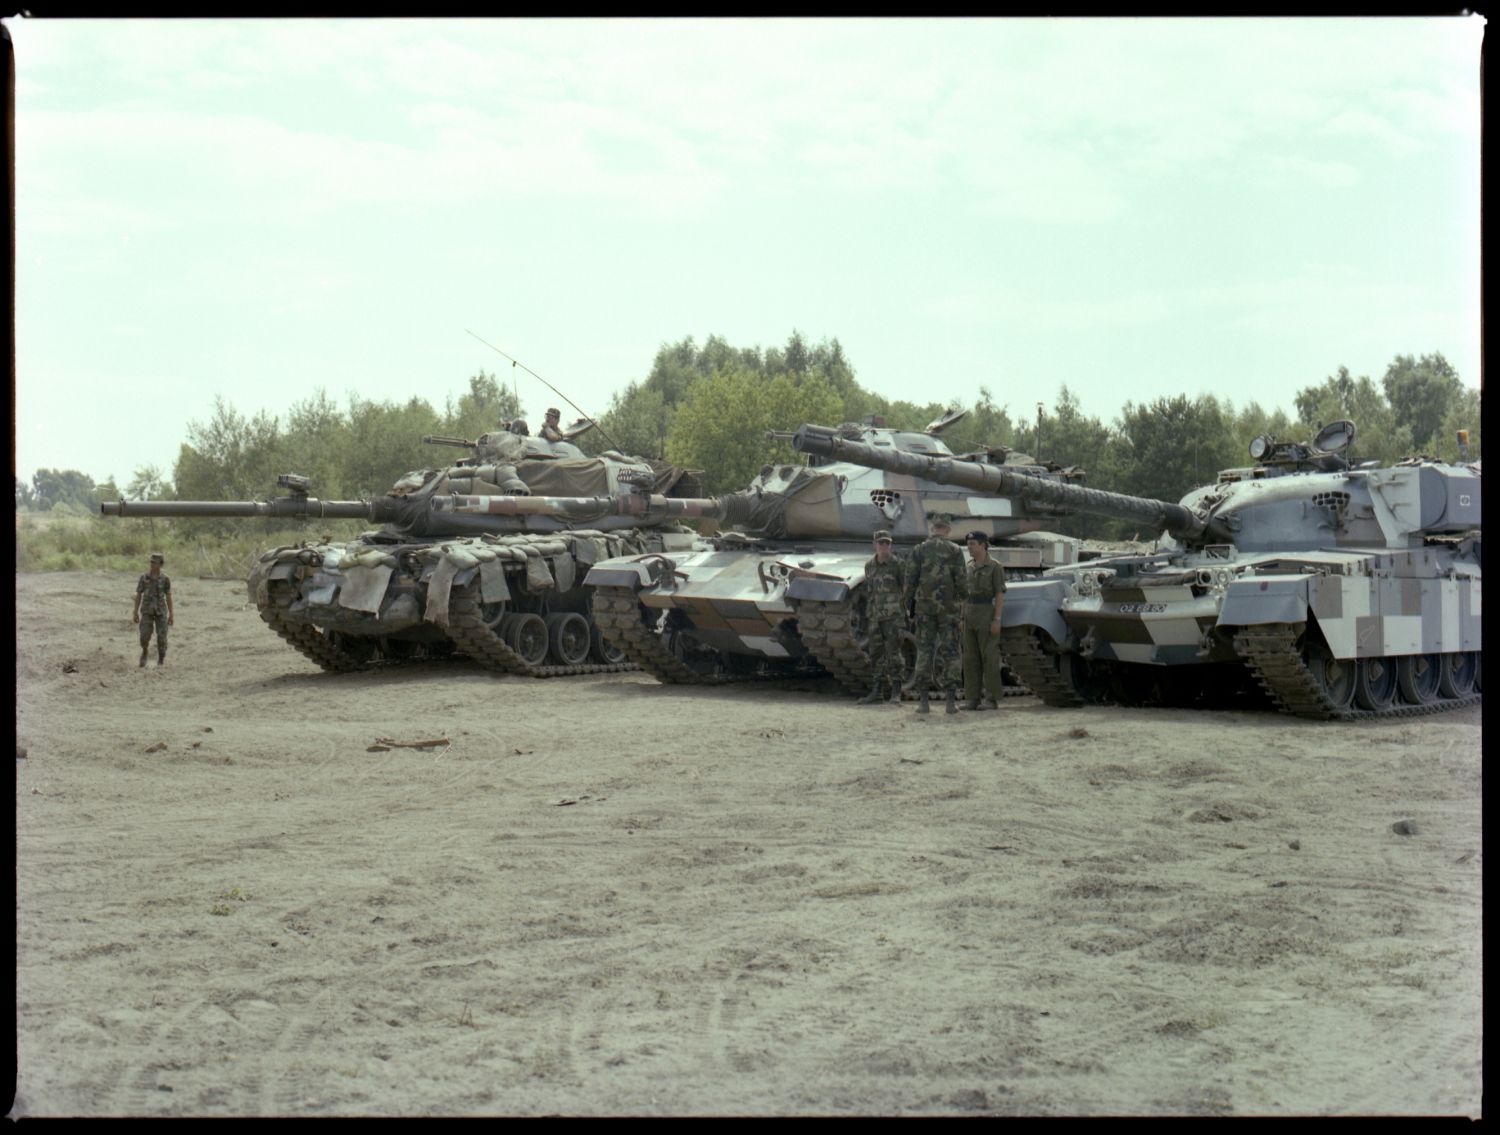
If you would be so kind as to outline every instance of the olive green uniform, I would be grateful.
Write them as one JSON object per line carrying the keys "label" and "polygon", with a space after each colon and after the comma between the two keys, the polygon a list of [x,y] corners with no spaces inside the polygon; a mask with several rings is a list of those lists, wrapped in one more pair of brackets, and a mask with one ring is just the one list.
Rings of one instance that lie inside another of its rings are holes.
{"label": "olive green uniform", "polygon": [[966,589],[962,641],[965,696],[970,703],[976,703],[981,695],[981,680],[984,691],[999,704],[1001,695],[999,636],[991,633],[997,602],[1001,602],[1006,588],[1003,567],[991,557],[982,565],[974,561],[968,563],[965,576]]}

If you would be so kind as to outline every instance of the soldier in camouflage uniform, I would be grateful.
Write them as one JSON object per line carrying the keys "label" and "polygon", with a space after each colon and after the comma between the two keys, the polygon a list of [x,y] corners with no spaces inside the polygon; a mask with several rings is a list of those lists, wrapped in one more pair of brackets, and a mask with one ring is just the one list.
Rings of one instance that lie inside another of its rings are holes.
{"label": "soldier in camouflage uniform", "polygon": [[905,600],[906,564],[893,555],[891,532],[881,529],[873,534],[874,555],[864,566],[867,624],[869,629],[868,650],[871,659],[872,681],[871,691],[856,704],[877,704],[882,701],[883,683],[888,676],[891,684],[891,702],[900,702],[904,666],[900,650],[900,636],[905,627]]}
{"label": "soldier in camouflage uniform", "polygon": [[939,681],[947,694],[946,713],[957,713],[956,689],[962,678],[959,644],[959,621],[965,589],[963,552],[950,540],[951,516],[929,513],[930,535],[912,554],[907,576],[906,601],[915,603],[916,617],[917,655],[913,680],[919,691],[918,713],[928,713],[928,690]]}
{"label": "soldier in camouflage uniform", "polygon": [[999,638],[1005,588],[1004,568],[989,554],[989,537],[982,529],[967,533],[966,539],[970,560],[966,570],[966,600],[962,636],[966,710],[981,709],[981,691],[988,694],[999,708],[1001,693]]}
{"label": "soldier in camouflage uniform", "polygon": [[132,621],[140,626],[141,653],[138,665],[143,668],[146,664],[149,645],[154,630],[157,640],[157,665],[163,667],[167,648],[168,628],[174,620],[170,578],[163,573],[164,557],[159,553],[151,553],[149,571],[140,576],[135,593]]}

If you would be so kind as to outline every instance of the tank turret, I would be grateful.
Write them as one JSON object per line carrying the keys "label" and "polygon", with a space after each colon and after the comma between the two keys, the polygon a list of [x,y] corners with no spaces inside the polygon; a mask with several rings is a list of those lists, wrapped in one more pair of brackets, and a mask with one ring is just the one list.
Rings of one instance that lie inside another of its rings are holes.
{"label": "tank turret", "polygon": [[679,522],[716,506],[713,500],[679,498],[698,487],[694,472],[613,452],[591,459],[567,441],[551,441],[506,428],[475,439],[429,436],[425,441],[472,451],[453,465],[409,472],[379,498],[323,501],[311,495],[308,478],[289,473],[278,479],[286,495],[263,501],[117,501],[101,503],[102,515],[126,517],[263,517],[290,520],[359,519],[383,526],[351,541],[306,543],[269,550],[251,569],[247,583],[262,618],[289,644],[325,669],[340,670],[460,652],[493,669],[539,676],[635,668],[595,627],[582,580],[592,563],[620,555],[684,550],[693,546],[697,535]]}
{"label": "tank turret", "polygon": [[1255,466],[1223,471],[1215,484],[1193,490],[1178,503],[1109,492],[1035,475],[1033,471],[882,449],[843,437],[824,426],[803,426],[792,439],[792,446],[802,452],[1011,498],[1033,507],[1043,506],[1128,520],[1169,534],[1191,549],[1230,543],[1240,550],[1288,550],[1336,545],[1401,548],[1419,546],[1429,536],[1464,532],[1479,526],[1480,476],[1476,469],[1415,458],[1389,469],[1370,463],[1352,467],[1344,456],[1356,433],[1352,422],[1341,421],[1324,428],[1312,444],[1286,444],[1264,435],[1250,444]]}
{"label": "tank turret", "polygon": [[1472,704],[1482,688],[1479,465],[1415,457],[1390,466],[1348,460],[1355,427],[1345,420],[1325,427],[1311,443],[1283,443],[1264,435],[1250,443],[1251,466],[1229,470],[1173,503],[1036,480],[1023,474],[926,456],[879,451],[820,427],[804,427],[792,443],[797,450],[950,484],[1148,524],[1173,537],[1157,553],[1060,567],[1010,588],[1003,609],[1002,647],[1023,682],[1051,705],[1077,705],[1106,701],[1137,705],[1176,700],[1246,702],[1260,696],[1286,712],[1320,719],[1421,712]]}

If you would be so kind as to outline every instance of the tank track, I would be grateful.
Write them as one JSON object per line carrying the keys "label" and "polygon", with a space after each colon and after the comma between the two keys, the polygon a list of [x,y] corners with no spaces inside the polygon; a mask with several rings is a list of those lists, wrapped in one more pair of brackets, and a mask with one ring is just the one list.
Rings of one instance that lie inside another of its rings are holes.
{"label": "tank track", "polygon": [[865,693],[871,684],[871,670],[868,658],[855,638],[852,599],[845,598],[837,601],[797,600],[798,629],[802,641],[814,658],[847,689],[855,693]]}
{"label": "tank track", "polygon": [[1008,662],[1026,688],[1033,692],[1048,706],[1075,707],[1087,704],[1086,700],[1071,683],[1059,674],[1054,656],[1045,650],[1037,636],[1023,627],[1002,631],[1002,650]]}
{"label": "tank track", "polygon": [[1421,716],[1480,703],[1483,696],[1478,692],[1462,698],[1441,698],[1424,705],[1394,704],[1382,710],[1367,710],[1354,705],[1342,708],[1334,705],[1306,665],[1296,647],[1301,628],[1294,624],[1268,624],[1260,626],[1243,628],[1234,637],[1235,646],[1265,691],[1283,711],[1300,717],[1321,720],[1358,720]]}
{"label": "tank track", "polygon": [[609,640],[626,653],[634,665],[650,673],[664,684],[721,685],[732,677],[725,675],[703,675],[691,669],[664,646],[659,636],[641,621],[638,601],[632,589],[616,586],[600,586],[593,589],[592,604],[594,621]]}
{"label": "tank track", "polygon": [[489,629],[483,620],[475,588],[471,585],[461,589],[455,588],[450,595],[447,634],[465,653],[485,668],[537,678],[569,676],[630,671],[638,668],[634,662],[598,663],[532,665]]}
{"label": "tank track", "polygon": [[321,630],[307,622],[293,619],[287,614],[285,605],[278,603],[274,595],[271,605],[259,608],[260,617],[274,632],[291,646],[327,672],[352,672],[365,668],[366,663],[348,654],[328,639]]}

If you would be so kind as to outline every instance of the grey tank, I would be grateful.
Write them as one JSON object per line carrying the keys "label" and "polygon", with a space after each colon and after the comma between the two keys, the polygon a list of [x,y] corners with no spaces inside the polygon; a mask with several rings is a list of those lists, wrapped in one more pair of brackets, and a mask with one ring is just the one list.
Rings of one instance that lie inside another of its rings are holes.
{"label": "grey tank", "polygon": [[1004,604],[1002,645],[1010,664],[1037,695],[1052,705],[1198,703],[1253,704],[1257,697],[1298,716],[1327,719],[1423,713],[1475,703],[1482,689],[1481,464],[1414,457],[1392,466],[1348,461],[1355,430],[1351,422],[1336,422],[1310,443],[1281,443],[1266,435],[1251,443],[1252,466],[1228,470],[1174,503],[1022,477],[925,456],[887,453],[814,431],[800,432],[793,445],[805,452],[1091,514],[1129,519],[1165,533],[1156,554],[1107,558],[1054,569],[1011,587]]}
{"label": "grey tank", "polygon": [[306,478],[288,474],[279,480],[287,495],[264,501],[113,501],[100,504],[103,515],[127,517],[269,517],[291,519],[363,519],[382,527],[345,542],[314,541],[267,550],[248,575],[247,586],[263,620],[286,642],[325,670],[348,671],[379,663],[461,654],[490,669],[541,677],[635,668],[594,626],[583,577],[595,562],[625,554],[665,553],[691,548],[697,536],[680,521],[724,507],[714,499],[683,499],[679,494],[697,490],[696,474],[673,466],[611,452],[591,459],[568,441],[554,442],[502,430],[474,441],[430,436],[423,441],[467,448],[472,453],[452,465],[408,472],[389,492],[373,499],[330,501],[311,496]]}
{"label": "grey tank", "polygon": [[[1072,511],[1070,505],[1012,498],[904,472],[881,472],[834,457],[816,455],[804,465],[767,465],[748,488],[721,500],[737,503],[738,513],[722,513],[741,530],[719,534],[691,548],[662,554],[628,555],[594,564],[586,578],[602,632],[664,683],[705,683],[826,670],[852,691],[865,692],[871,683],[864,614],[864,569],[875,530],[891,530],[900,557],[928,536],[928,512],[948,512],[957,538],[977,528],[989,537],[994,555],[1015,579],[1078,558],[1080,542],[1043,530]],[[901,431],[874,425],[806,426],[786,439],[815,433],[892,456],[945,468],[984,469],[1042,484],[1079,483],[1084,474],[1000,448],[955,455],[940,435],[964,415],[954,411],[920,431]],[[905,641],[908,665],[914,660],[914,638]]]}

